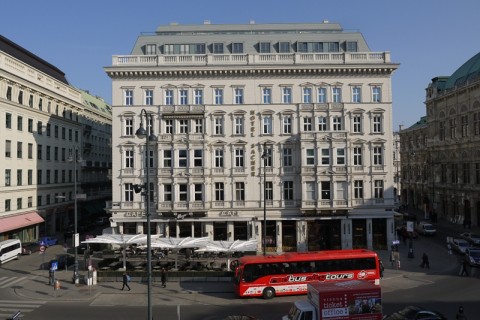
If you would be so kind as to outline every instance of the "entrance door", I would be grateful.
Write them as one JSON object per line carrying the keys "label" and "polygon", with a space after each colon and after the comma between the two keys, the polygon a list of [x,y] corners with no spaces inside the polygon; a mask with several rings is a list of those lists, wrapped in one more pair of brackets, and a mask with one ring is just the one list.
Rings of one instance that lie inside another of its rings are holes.
{"label": "entrance door", "polygon": [[367,234],[366,219],[354,219],[352,220],[353,238],[353,249],[367,248]]}

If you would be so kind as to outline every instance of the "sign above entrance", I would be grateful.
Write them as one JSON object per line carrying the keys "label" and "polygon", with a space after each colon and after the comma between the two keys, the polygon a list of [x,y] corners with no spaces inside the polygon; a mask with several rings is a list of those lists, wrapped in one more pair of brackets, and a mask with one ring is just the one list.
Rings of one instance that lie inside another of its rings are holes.
{"label": "sign above entrance", "polygon": [[228,211],[220,211],[219,214],[220,217],[228,217],[239,216],[238,211],[230,210]]}
{"label": "sign above entrance", "polygon": [[307,211],[303,211],[303,215],[306,216],[320,216],[324,217],[331,216],[347,216],[348,218],[348,210],[305,210]]}

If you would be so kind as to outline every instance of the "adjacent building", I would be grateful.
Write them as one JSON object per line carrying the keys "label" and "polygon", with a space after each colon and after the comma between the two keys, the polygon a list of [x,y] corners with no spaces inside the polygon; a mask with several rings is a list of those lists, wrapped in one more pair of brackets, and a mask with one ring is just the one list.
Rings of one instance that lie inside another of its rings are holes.
{"label": "adjacent building", "polygon": [[403,203],[409,207],[423,210],[426,218],[441,218],[467,226],[478,226],[480,219],[480,112],[480,52],[467,61],[450,76],[440,76],[433,78],[426,90],[426,116],[421,118],[416,124],[400,132],[402,155],[402,195]]}
{"label": "adjacent building", "polygon": [[[111,220],[116,232],[134,234],[146,232],[145,200],[135,187],[145,184],[147,169],[150,177],[151,230],[165,236],[208,236],[213,240],[266,239],[267,252],[280,252],[348,248],[366,248],[385,249],[394,238],[393,211],[395,200],[393,177],[392,96],[390,78],[399,65],[391,61],[390,52],[371,52],[361,32],[344,30],[338,23],[284,24],[261,24],[215,25],[207,21],[202,25],[162,25],[153,33],[139,35],[130,55],[113,55],[112,65],[104,69],[112,80],[113,147]],[[142,124],[158,137],[146,155],[145,140],[136,137],[135,132]],[[150,120],[145,124],[144,112]]]}
{"label": "adjacent building", "polygon": [[[94,162],[99,160],[107,173],[110,163],[111,150],[109,149],[111,117],[108,113],[98,115],[83,104],[82,92],[69,84],[64,73],[56,67],[8,39],[0,35],[0,162],[2,166],[0,173],[0,240],[11,238],[18,238],[25,242],[36,241],[41,233],[51,235],[63,231],[66,226],[74,223],[75,182],[77,182],[77,194],[83,194],[90,189],[82,190],[83,161],[76,166],[71,161],[75,151],[78,160],[89,156],[84,147],[84,143],[90,143],[85,129],[93,122],[98,123],[101,128],[95,142]],[[107,175],[103,174],[91,179],[103,179]],[[82,206],[79,202],[79,214],[83,212]],[[86,171],[85,177],[94,176]],[[105,191],[111,188],[104,183]],[[82,196],[82,201],[91,199]],[[86,170],[90,169],[87,161]]]}

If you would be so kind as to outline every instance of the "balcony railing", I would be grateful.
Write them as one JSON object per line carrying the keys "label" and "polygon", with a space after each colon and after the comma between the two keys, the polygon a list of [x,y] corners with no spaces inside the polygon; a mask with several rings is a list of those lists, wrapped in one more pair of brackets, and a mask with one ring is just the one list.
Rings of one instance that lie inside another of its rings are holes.
{"label": "balcony railing", "polygon": [[112,66],[164,66],[181,65],[214,66],[219,65],[223,66],[228,65],[262,65],[266,64],[283,65],[330,64],[369,64],[390,63],[390,52],[343,52],[341,53],[304,53],[282,54],[236,54],[214,55],[114,55],[112,58]]}

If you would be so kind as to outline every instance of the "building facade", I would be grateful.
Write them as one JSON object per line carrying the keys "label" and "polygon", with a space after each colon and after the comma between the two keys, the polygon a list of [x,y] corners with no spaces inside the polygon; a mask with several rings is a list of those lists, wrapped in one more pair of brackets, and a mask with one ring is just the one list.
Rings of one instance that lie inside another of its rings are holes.
{"label": "building facade", "polygon": [[467,61],[450,76],[434,77],[426,90],[426,116],[409,128],[401,131],[402,161],[403,168],[402,193],[408,195],[403,199],[405,204],[415,208],[422,209],[425,213],[425,218],[444,219],[467,226],[478,226],[480,219],[480,154],[479,150],[480,142],[480,52]]}
{"label": "building facade", "polygon": [[[146,231],[145,205],[141,194],[134,193],[134,186],[145,184],[145,170],[149,170],[152,231],[167,236],[209,236],[213,240],[266,239],[267,252],[280,252],[343,248],[385,248],[394,237],[393,218],[394,198],[392,148],[392,110],[391,76],[399,65],[391,62],[389,52],[371,52],[361,33],[344,31],[339,24],[326,22],[311,24],[263,24],[227,25],[161,25],[154,34],[140,34],[130,55],[113,56],[112,66],[105,68],[112,81],[113,136],[112,140],[114,159],[112,167],[113,197],[110,209],[114,228],[120,233],[141,233]],[[147,125],[159,139],[145,155],[145,141],[136,137],[135,132],[145,120],[141,115],[143,109],[153,118]]]}
{"label": "building facade", "polygon": [[[77,150],[80,160],[83,152],[84,126],[88,121],[81,92],[69,84],[63,72],[49,63],[4,37],[0,36],[0,160],[2,167],[0,174],[0,240],[11,238],[18,238],[23,242],[36,241],[41,234],[51,235],[62,231],[69,224],[73,224],[75,180],[78,184],[77,193],[83,194],[80,183],[82,178],[82,165],[77,166],[76,175],[71,159],[72,154]],[[104,152],[111,152],[106,144]]]}

